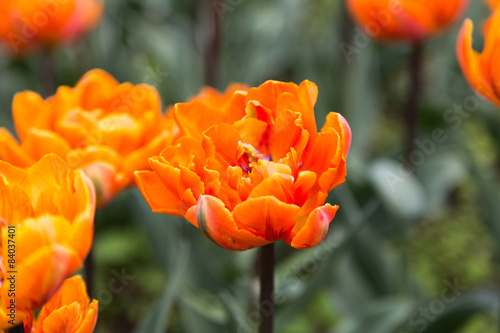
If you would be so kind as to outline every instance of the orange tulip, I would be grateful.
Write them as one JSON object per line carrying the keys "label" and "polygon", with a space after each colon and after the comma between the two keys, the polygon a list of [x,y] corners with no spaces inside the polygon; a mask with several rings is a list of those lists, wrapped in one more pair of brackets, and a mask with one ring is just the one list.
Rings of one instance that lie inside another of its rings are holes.
{"label": "orange tulip", "polygon": [[72,41],[96,26],[102,14],[104,5],[103,0],[1,0],[0,5],[0,39],[7,48],[13,53],[24,52],[39,47],[50,48],[60,43]]}
{"label": "orange tulip", "polygon": [[153,87],[142,84],[135,86],[129,83],[119,84],[112,76],[101,70],[93,70],[84,75],[74,88],[62,86],[53,97],[43,100],[37,93],[29,91],[16,94],[13,103],[13,117],[18,136],[22,143],[18,143],[6,129],[0,128],[0,158],[20,167],[28,167],[44,155],[51,152],[65,159],[70,167],[83,169],[92,179],[96,187],[99,207],[106,204],[121,190],[133,183],[133,172],[137,170],[149,169],[148,158],[160,152],[162,148],[173,142],[175,133],[175,123],[172,116],[164,117],[161,111],[161,102],[157,91]]}
{"label": "orange tulip", "polygon": [[500,54],[500,8],[492,16],[487,23],[485,33],[485,45],[481,54],[475,51],[472,47],[472,40],[473,24],[470,19],[466,19],[459,34],[457,44],[457,54],[460,65],[465,76],[471,86],[482,95],[500,107],[500,67],[498,61]]}
{"label": "orange tulip", "polygon": [[498,0],[487,0],[487,2],[492,10],[494,10],[500,3],[500,1]]}
{"label": "orange tulip", "polygon": [[232,86],[223,95],[209,87],[188,103],[175,105],[174,115],[184,136],[178,139],[175,144],[164,149],[160,155],[149,159],[153,171],[136,171],[136,182],[153,211],[185,217],[215,244],[230,250],[245,250],[282,240],[296,248],[307,248],[317,245],[324,237],[339,206],[324,205],[328,192],[345,180],[345,161],[351,141],[350,127],[341,115],[333,112],[328,115],[326,123],[318,135],[313,110],[318,91],[314,83],[305,80],[298,86],[292,83],[268,81],[258,87],[249,89],[243,86]]}
{"label": "orange tulip", "polygon": [[24,320],[25,332],[28,333],[61,332],[68,332],[89,333],[93,332],[96,324],[98,313],[98,301],[94,299],[91,303],[87,293],[85,283],[79,274],[65,280],[61,287],[53,297],[44,305],[39,314],[37,320],[33,323],[33,316],[29,316]]}
{"label": "orange tulip", "polygon": [[0,161],[0,218],[2,237],[1,246],[2,256],[0,266],[0,299],[0,329],[22,320],[25,313],[39,308],[55,293],[64,280],[80,268],[91,247],[93,236],[93,222],[95,210],[95,192],[91,181],[81,170],[71,171],[61,158],[53,154],[49,154],[26,170],[17,168],[4,161]]}
{"label": "orange tulip", "polygon": [[449,0],[445,1],[427,0],[347,0],[348,8],[351,14],[357,23],[364,31],[367,35],[378,40],[385,41],[406,41],[417,42],[434,35],[440,32],[448,27],[464,13],[469,0]]}

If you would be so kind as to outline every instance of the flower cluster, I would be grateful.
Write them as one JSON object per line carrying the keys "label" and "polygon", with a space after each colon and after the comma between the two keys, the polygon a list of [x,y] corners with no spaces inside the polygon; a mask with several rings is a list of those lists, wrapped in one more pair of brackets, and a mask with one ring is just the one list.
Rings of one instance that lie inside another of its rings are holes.
{"label": "flower cluster", "polygon": [[134,171],[148,168],[148,158],[160,152],[162,148],[173,142],[176,133],[175,124],[172,117],[165,117],[162,112],[160,99],[157,91],[153,87],[143,84],[135,86],[129,83],[120,83],[107,73],[101,70],[92,70],[83,76],[74,88],[64,86],[60,87],[55,95],[45,100],[37,93],[30,91],[18,93],[13,99],[13,117],[20,144],[5,128],[0,128],[0,158],[19,167],[28,167],[47,153],[55,153],[65,160],[70,167],[83,169],[92,179],[96,187],[98,206],[102,206],[109,202],[119,191],[132,184]]}
{"label": "flower cluster", "polygon": [[[58,289],[65,279],[69,277],[80,268],[92,245],[95,205],[95,193],[91,180],[80,170],[72,171],[57,155],[49,154],[26,170],[15,167],[5,161],[0,161],[0,219],[1,225],[0,298],[0,328],[5,328],[14,323],[20,322],[27,314],[40,308]],[[12,316],[12,304],[15,304],[15,315]],[[15,293],[11,292],[13,283],[15,287]]]}

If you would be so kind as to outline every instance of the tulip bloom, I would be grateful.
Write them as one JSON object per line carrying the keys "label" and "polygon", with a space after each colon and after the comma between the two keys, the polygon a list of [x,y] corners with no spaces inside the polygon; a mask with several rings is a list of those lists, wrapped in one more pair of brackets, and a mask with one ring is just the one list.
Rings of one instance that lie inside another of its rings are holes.
{"label": "tulip bloom", "polygon": [[431,36],[435,35],[448,27],[464,13],[469,0],[449,0],[445,1],[427,0],[346,0],[348,5],[348,9],[358,25],[362,28],[367,35],[378,40],[385,41],[402,41],[419,42]]}
{"label": "tulip bloom", "polygon": [[487,23],[485,31],[485,45],[482,53],[476,52],[472,47],[472,40],[473,24],[470,19],[466,19],[459,34],[457,44],[457,54],[460,65],[465,76],[471,86],[482,95],[486,97],[498,106],[500,106],[500,68],[498,60],[500,55],[500,10],[496,10]]}
{"label": "tulip bloom", "polygon": [[324,204],[329,191],[344,181],[346,173],[345,162],[351,140],[351,132],[346,120],[339,114],[330,112],[320,133],[317,133],[314,111],[318,91],[314,83],[306,81],[299,84],[268,81],[258,87],[249,89],[243,86],[232,86],[223,95],[209,87],[189,102],[175,105],[174,115],[183,135],[173,146],[166,147],[160,155],[150,159],[152,171],[136,171],[136,182],[154,212],[182,216],[199,229],[211,241],[227,250],[245,250],[282,240],[296,248],[308,248],[316,245],[324,238],[338,207]]}
{"label": "tulip bloom", "polygon": [[[0,329],[7,327],[10,320],[21,321],[25,313],[38,309],[55,293],[64,280],[80,268],[91,247],[93,236],[93,224],[95,209],[95,194],[92,182],[81,170],[71,171],[61,158],[53,154],[49,154],[26,170],[17,168],[4,161],[0,161],[0,201],[1,243],[0,282]],[[13,313],[10,309],[11,299],[15,302],[15,318],[8,317]],[[15,296],[10,295],[9,290],[15,284]]]}
{"label": "tulip bloom", "polygon": [[104,0],[3,0],[0,3],[0,39],[7,48],[13,53],[24,52],[39,47],[50,48],[58,44],[74,40],[95,27],[99,21],[103,11]]}
{"label": "tulip bloom", "polygon": [[57,292],[42,308],[35,322],[33,322],[33,315],[29,316],[24,320],[24,324],[26,333],[63,332],[70,332],[89,333],[93,332],[96,324],[98,313],[98,301],[94,299],[91,303],[87,293],[85,283],[79,274],[65,280],[61,287]]}
{"label": "tulip bloom", "polygon": [[0,158],[19,167],[28,167],[47,153],[54,153],[65,159],[70,167],[83,169],[92,179],[96,187],[99,206],[105,205],[121,190],[133,183],[133,172],[137,170],[149,169],[148,158],[160,152],[162,148],[173,142],[175,131],[173,117],[163,117],[159,94],[153,87],[143,84],[135,86],[129,83],[119,84],[112,76],[101,70],[92,70],[83,76],[74,88],[64,86],[59,88],[54,96],[44,100],[36,92],[28,91],[16,94],[13,103],[13,116],[16,129],[21,145],[5,128],[0,128]]}

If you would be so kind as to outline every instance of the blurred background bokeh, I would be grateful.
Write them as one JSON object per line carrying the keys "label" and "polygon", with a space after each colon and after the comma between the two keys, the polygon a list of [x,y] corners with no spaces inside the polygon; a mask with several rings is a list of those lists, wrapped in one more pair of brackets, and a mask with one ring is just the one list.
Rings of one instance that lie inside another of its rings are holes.
{"label": "blurred background bokeh", "polygon": [[[319,98],[315,110],[319,128],[330,110],[342,113],[352,127],[353,141],[347,164],[347,182],[334,190],[327,201],[341,205],[325,241],[316,248],[298,251],[280,242],[277,248],[276,332],[292,333],[323,333],[498,332],[500,307],[500,184],[500,110],[476,95],[465,81],[456,60],[455,46],[459,24],[425,44],[424,78],[415,158],[410,162],[404,155],[405,128],[403,114],[408,88],[410,46],[403,44],[376,44],[353,25],[341,0],[184,0],[107,0],[104,18],[98,28],[82,40],[53,52],[56,84],[73,86],[88,69],[103,68],[121,81],[143,82],[157,87],[165,107],[196,94],[205,83],[223,89],[233,81],[255,86],[269,79],[297,82],[308,78],[319,86]],[[129,189],[97,214],[93,255],[97,279],[91,297],[99,299],[99,316],[96,332],[254,332],[259,320],[256,305],[258,283],[255,267],[257,249],[240,253],[219,249],[183,219],[152,213],[137,189]],[[40,78],[42,58],[37,53],[16,60],[3,53],[0,57],[0,124],[12,130],[11,104],[14,93],[24,90],[44,91]],[[481,0],[473,0],[466,15],[476,23],[475,48],[482,49],[481,29],[490,12]]]}

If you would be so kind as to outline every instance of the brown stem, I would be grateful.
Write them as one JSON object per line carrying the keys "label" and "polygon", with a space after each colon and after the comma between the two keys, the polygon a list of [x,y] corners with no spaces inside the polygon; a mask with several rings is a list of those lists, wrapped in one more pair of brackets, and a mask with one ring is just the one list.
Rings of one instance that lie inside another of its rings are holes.
{"label": "brown stem", "polygon": [[[84,276],[88,295],[92,298],[96,298],[96,295],[94,295],[95,289],[96,263],[95,265],[93,245],[89,252],[87,257],[84,262]],[[102,219],[101,215],[103,210],[97,209],[95,214],[94,221],[94,241],[95,239],[95,231],[99,223],[98,221]]]}
{"label": "brown stem", "polygon": [[21,323],[11,328],[7,329],[7,333],[25,333],[24,327],[23,323]]}
{"label": "brown stem", "polygon": [[219,54],[220,40],[221,20],[219,17],[216,6],[212,5],[211,1],[207,3],[208,9],[208,22],[206,43],[205,58],[205,84],[212,86],[216,86],[217,82],[217,71]]}
{"label": "brown stem", "polygon": [[418,113],[420,93],[422,78],[423,43],[417,41],[413,46],[410,62],[411,73],[410,74],[410,82],[408,100],[406,107],[406,115],[405,117],[407,134],[405,154],[408,159],[414,148],[418,124]]}
{"label": "brown stem", "polygon": [[41,88],[42,96],[47,97],[54,94],[56,88],[55,69],[53,56],[53,52],[50,48],[42,51],[40,57],[40,78],[42,87]]}
{"label": "brown stem", "polygon": [[272,243],[261,247],[260,252],[260,297],[259,310],[262,317],[262,321],[259,333],[272,333],[274,330],[273,326],[274,312],[274,266],[275,262],[274,251],[274,243]]}
{"label": "brown stem", "polygon": [[95,264],[93,254],[93,246],[84,262],[84,274],[86,285],[87,292],[88,294],[91,298],[95,298],[94,291],[95,268]]}

